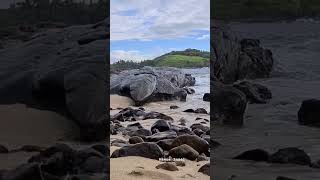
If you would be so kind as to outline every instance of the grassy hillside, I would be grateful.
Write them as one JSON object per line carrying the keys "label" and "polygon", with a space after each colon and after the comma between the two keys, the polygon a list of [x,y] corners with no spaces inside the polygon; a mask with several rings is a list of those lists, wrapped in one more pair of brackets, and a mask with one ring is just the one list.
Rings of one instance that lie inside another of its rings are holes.
{"label": "grassy hillside", "polygon": [[227,20],[229,19],[260,18],[270,19],[275,18],[286,18],[309,17],[316,17],[320,16],[320,0],[215,0],[212,4],[211,12],[213,17],[216,19],[223,19]]}
{"label": "grassy hillside", "polygon": [[190,68],[209,67],[210,52],[202,51],[194,49],[187,49],[183,51],[173,51],[171,52],[158,57],[152,60],[147,60],[140,62],[135,62],[131,61],[121,60],[115,63],[110,66],[111,67],[110,71],[113,72],[129,69],[133,69],[140,68],[145,66],[160,67],[169,67],[186,68]]}
{"label": "grassy hillside", "polygon": [[177,55],[176,55],[166,55],[158,59],[158,61],[156,64],[156,66],[177,67],[181,68],[196,67],[204,67],[209,66],[209,59],[198,56]]}

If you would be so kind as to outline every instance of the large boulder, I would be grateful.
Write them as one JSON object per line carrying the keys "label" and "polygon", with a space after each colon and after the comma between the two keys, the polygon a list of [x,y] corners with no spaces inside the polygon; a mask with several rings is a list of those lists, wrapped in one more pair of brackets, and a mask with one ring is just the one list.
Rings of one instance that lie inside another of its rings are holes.
{"label": "large boulder", "polygon": [[200,154],[203,153],[207,153],[209,150],[209,143],[205,140],[195,135],[182,135],[176,138],[175,138],[171,145],[172,148],[180,146],[184,144],[188,145],[194,149]]}
{"label": "large boulder", "polygon": [[245,79],[264,78],[269,77],[273,66],[273,59],[271,51],[267,49],[261,48],[259,40],[251,39],[244,39],[240,40],[238,35],[230,30],[227,26],[222,24],[216,25],[214,24],[212,28],[211,28],[214,35],[213,38],[212,49],[213,55],[211,59],[211,63],[213,66],[213,76],[218,80],[225,83],[230,83],[234,82],[238,80]]}
{"label": "large boulder", "polygon": [[231,86],[222,84],[223,83],[216,82],[212,82],[211,85],[212,90],[213,94],[211,96],[211,100],[213,108],[213,113],[212,119],[221,123],[228,125],[243,125],[244,118],[244,114],[246,109],[247,103],[246,95],[241,91]]}
{"label": "large boulder", "polygon": [[173,148],[169,151],[169,156],[173,157],[174,158],[186,158],[190,160],[195,160],[199,155],[199,153],[191,147],[189,145],[183,144],[183,145]]}
{"label": "large boulder", "polygon": [[320,126],[320,100],[314,99],[309,99],[311,100],[306,100],[302,102],[301,106],[298,112],[298,120],[300,124],[305,125]]}
{"label": "large boulder", "polygon": [[141,105],[147,102],[154,101],[169,100],[173,100],[177,99],[185,102],[188,92],[184,87],[189,86],[193,86],[195,83],[195,78],[190,75],[191,74],[186,74],[181,71],[177,69],[171,68],[160,68],[142,67],[144,68],[123,71],[118,74],[111,74],[110,91],[111,94],[117,94],[129,97],[133,99],[137,105]]}
{"label": "large boulder", "polygon": [[[106,138],[108,134],[108,123],[106,123],[107,91],[106,66],[107,62],[106,51],[108,44],[107,22],[103,22],[98,25],[88,25],[74,26],[63,28],[49,29],[35,34],[16,46],[0,50],[0,104],[7,104],[22,103],[35,108],[49,110],[57,112],[74,120],[80,125],[82,131],[81,134],[84,140],[101,140]],[[78,41],[93,34],[105,34],[91,40],[80,44]]]}
{"label": "large boulder", "polygon": [[157,144],[153,143],[140,143],[138,144],[133,145],[129,146],[126,146],[116,150],[112,153],[111,158],[125,157],[128,156],[138,156],[153,159],[158,159],[163,157],[164,155],[163,151]]}

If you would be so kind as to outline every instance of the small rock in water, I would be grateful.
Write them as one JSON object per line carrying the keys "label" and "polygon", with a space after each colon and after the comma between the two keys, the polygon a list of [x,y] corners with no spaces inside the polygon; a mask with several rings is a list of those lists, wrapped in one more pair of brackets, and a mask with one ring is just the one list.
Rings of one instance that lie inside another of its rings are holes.
{"label": "small rock in water", "polygon": [[261,149],[253,149],[255,150],[250,150],[243,153],[233,158],[236,159],[245,160],[262,161],[268,161],[269,159],[269,153]]}
{"label": "small rock in water", "polygon": [[178,109],[179,107],[175,105],[173,105],[169,107],[171,108],[169,109]]}
{"label": "small rock in water", "polygon": [[140,137],[138,136],[133,136],[135,137],[131,137],[129,140],[130,145],[131,144],[135,144],[140,143],[145,141]]}
{"label": "small rock in water", "polygon": [[200,172],[206,175],[210,176],[210,163],[208,163],[204,165],[197,171]]}
{"label": "small rock in water", "polygon": [[179,171],[179,170],[176,166],[176,165],[169,163],[162,163],[164,164],[160,164],[156,166],[156,169],[162,169],[170,171]]}
{"label": "small rock in water", "polygon": [[320,120],[319,122],[320,114],[320,100],[312,99],[308,100],[306,100],[302,102],[301,106],[298,112],[298,120],[300,124],[305,125],[319,126],[320,128]]}
{"label": "small rock in water", "polygon": [[279,150],[275,153],[270,156],[270,162],[275,163],[289,163],[303,165],[309,165],[311,164],[311,160],[310,158],[304,151],[294,147],[290,147],[288,148],[284,148]]}
{"label": "small rock in water", "polygon": [[211,98],[211,97],[210,93],[205,93],[203,97],[203,101],[205,101],[210,102]]}

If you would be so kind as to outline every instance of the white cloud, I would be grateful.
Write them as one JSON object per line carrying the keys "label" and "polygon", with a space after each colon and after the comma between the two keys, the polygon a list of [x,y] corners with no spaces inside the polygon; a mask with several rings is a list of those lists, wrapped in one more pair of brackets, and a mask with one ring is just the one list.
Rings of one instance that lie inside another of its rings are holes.
{"label": "white cloud", "polygon": [[197,38],[197,40],[205,40],[210,38],[210,35],[208,34],[204,34],[206,35],[203,35]]}
{"label": "white cloud", "polygon": [[198,31],[209,31],[210,27],[210,0],[111,0],[111,40],[128,40],[132,39],[143,40],[164,39],[168,39],[186,37],[194,35],[199,35]]}
{"label": "white cloud", "polygon": [[112,50],[110,55],[111,57],[111,63],[118,62],[116,61],[123,60],[131,60],[137,62],[139,62],[145,60],[151,60],[157,57],[172,51],[179,50],[176,48],[170,48],[166,49],[158,47],[156,47],[152,49],[152,53],[147,53],[136,50],[127,50],[129,51],[121,50]]}
{"label": "white cloud", "polygon": [[155,58],[153,55],[148,55],[137,50],[131,50],[127,51],[123,50],[112,50],[110,55],[111,57],[111,63],[113,63],[120,60],[130,60],[138,62],[143,60],[147,60]]}

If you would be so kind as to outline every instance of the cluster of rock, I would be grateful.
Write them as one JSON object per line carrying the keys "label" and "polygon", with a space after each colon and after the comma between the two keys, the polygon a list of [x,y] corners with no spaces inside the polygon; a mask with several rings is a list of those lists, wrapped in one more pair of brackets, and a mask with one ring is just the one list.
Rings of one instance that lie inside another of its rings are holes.
{"label": "cluster of rock", "polygon": [[110,93],[130,97],[137,105],[141,105],[147,102],[156,101],[178,99],[185,102],[187,95],[195,92],[190,89],[186,87],[195,85],[195,78],[188,74],[184,73],[180,70],[173,68],[162,68],[142,67],[144,68],[131,70],[123,71],[117,74],[112,74],[110,80]]}
{"label": "cluster of rock", "polygon": [[230,30],[227,26],[220,26],[213,26],[212,31],[214,35],[213,37],[212,46],[214,54],[211,58],[211,64],[213,68],[212,72],[214,77],[220,81],[224,83],[232,83],[238,80],[245,79],[265,78],[269,77],[272,70],[273,64],[273,57],[271,51],[260,46],[260,41],[256,39],[240,39],[236,33]]}
{"label": "cluster of rock", "polygon": [[[111,145],[122,147],[116,150],[112,153],[111,158],[114,158],[130,156],[138,156],[157,160],[161,158],[185,158],[194,161],[194,160],[201,161],[206,161],[210,155],[210,128],[200,123],[195,123],[189,127],[191,128],[174,125],[170,122],[174,121],[172,118],[163,114],[155,112],[146,113],[141,109],[126,108],[111,118],[111,133],[116,134],[121,133],[130,136],[128,142],[126,141],[117,139],[111,142]],[[146,129],[138,122],[130,124],[124,127],[120,124],[120,120],[124,119],[128,121],[132,121],[132,118],[139,119],[148,117],[150,113],[154,115],[151,116],[152,119],[159,119],[152,125],[150,129]],[[162,165],[165,167],[169,167],[172,165]]]}
{"label": "cluster of rock", "polygon": [[311,161],[311,159],[307,153],[302,150],[298,148],[293,147],[289,147],[287,148],[279,149],[278,151],[272,154],[270,154],[266,151],[261,149],[255,149],[244,152],[237,156],[233,158],[236,159],[244,160],[259,161],[263,161],[271,163],[292,164],[302,165],[306,165],[315,168],[320,168],[320,160],[318,160],[314,162]]}
{"label": "cluster of rock", "polygon": [[[0,170],[0,180],[22,180],[27,179],[38,180],[42,180],[46,179],[51,180],[62,180],[60,179],[69,180],[91,180],[89,179],[103,180],[108,178],[109,170],[109,148],[106,143],[102,144],[86,145],[81,145],[81,147],[73,147],[67,144],[57,144],[48,148],[44,148],[33,146],[26,146],[29,148],[22,148],[18,151],[24,151],[31,152],[38,151],[39,153],[29,158],[27,162],[14,169],[8,170]],[[9,151],[5,153],[10,153]]]}
{"label": "cluster of rock", "polygon": [[106,122],[107,90],[108,92],[106,75],[107,71],[106,60],[106,49],[108,49],[108,36],[107,21],[103,21],[96,24],[65,27],[58,27],[33,33],[21,43],[14,47],[10,47],[0,50],[0,104],[10,104],[21,103],[39,109],[43,109],[58,112],[76,121],[80,126],[84,140],[100,140],[107,137]]}

